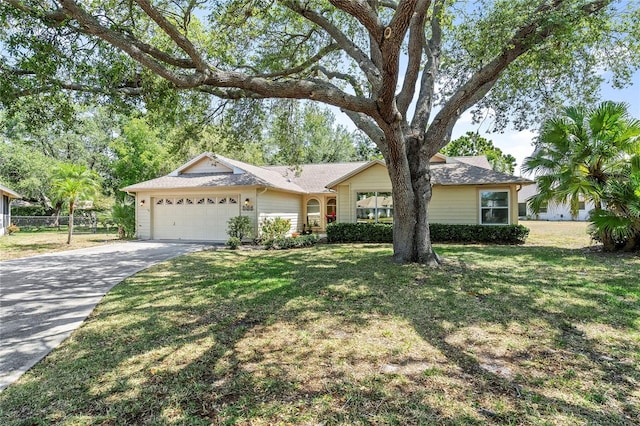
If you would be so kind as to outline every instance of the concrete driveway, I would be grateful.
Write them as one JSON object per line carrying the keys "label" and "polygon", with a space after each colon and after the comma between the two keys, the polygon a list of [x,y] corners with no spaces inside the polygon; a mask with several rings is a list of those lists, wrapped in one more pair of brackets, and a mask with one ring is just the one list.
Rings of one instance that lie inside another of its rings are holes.
{"label": "concrete driveway", "polygon": [[127,277],[159,262],[184,254],[204,249],[208,245],[192,243],[154,242],[124,242],[119,243],[0,262],[0,391],[12,383],[70,335],[86,318],[105,294],[115,285]]}

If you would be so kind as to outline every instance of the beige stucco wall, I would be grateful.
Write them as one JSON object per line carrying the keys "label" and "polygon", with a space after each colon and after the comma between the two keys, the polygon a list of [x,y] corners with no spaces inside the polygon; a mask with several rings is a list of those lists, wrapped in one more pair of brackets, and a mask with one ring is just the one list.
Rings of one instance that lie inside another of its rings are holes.
{"label": "beige stucco wall", "polygon": [[352,188],[360,190],[363,192],[368,191],[391,191],[391,182],[386,167],[380,164],[375,164],[342,183],[349,183]]}
{"label": "beige stucco wall", "polygon": [[267,191],[261,190],[257,190],[257,204],[256,208],[258,213],[258,226],[261,221],[266,218],[272,218],[279,217],[291,220],[291,226],[290,233],[298,231],[302,228],[302,197],[300,194],[277,191],[269,189]]}
{"label": "beige stucco wall", "polygon": [[516,185],[474,185],[448,186],[434,185],[433,191],[432,201],[430,205],[430,223],[459,224],[480,224],[480,191],[509,191],[510,219],[510,224],[518,224],[517,189]]}
{"label": "beige stucco wall", "polygon": [[476,186],[445,186],[435,185],[432,189],[432,198],[429,209],[429,223],[456,224],[475,224],[479,223],[479,192]]}
{"label": "beige stucco wall", "polygon": [[[481,190],[509,190],[510,214],[510,224],[518,224],[517,194],[516,185],[503,185],[499,186],[481,185],[470,185],[450,186],[434,185],[432,199],[430,205],[429,215],[431,223],[461,224],[480,224],[480,212],[479,199]],[[391,183],[385,167],[377,164],[343,182],[335,188],[338,197],[337,218],[338,222],[345,222],[352,223],[356,222],[356,193],[361,192],[377,191],[384,192],[391,191]]]}

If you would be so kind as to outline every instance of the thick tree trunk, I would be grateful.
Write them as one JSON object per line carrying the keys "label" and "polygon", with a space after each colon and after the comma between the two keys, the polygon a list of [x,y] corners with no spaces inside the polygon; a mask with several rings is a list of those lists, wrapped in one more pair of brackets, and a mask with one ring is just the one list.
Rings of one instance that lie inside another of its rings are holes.
{"label": "thick tree trunk", "polygon": [[432,194],[431,187],[429,164],[429,159],[418,153],[418,145],[416,141],[406,140],[399,126],[387,135],[389,150],[386,157],[387,167],[392,185],[394,209],[393,239],[394,261],[401,263],[415,262],[432,266],[436,266],[441,262],[432,247],[428,222],[428,209]]}

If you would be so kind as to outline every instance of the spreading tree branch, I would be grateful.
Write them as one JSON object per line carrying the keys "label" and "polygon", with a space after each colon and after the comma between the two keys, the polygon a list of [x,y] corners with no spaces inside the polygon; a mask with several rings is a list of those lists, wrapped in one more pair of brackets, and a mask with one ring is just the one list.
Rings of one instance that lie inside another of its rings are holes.
{"label": "spreading tree branch", "polygon": [[431,2],[430,0],[419,0],[416,8],[416,12],[412,18],[410,28],[408,47],[408,62],[402,89],[397,98],[397,103],[398,109],[402,116],[405,117],[410,103],[414,96],[416,86],[420,73],[420,69],[423,51],[426,44],[425,32],[424,28],[426,19],[426,14]]}
{"label": "spreading tree branch", "polygon": [[361,23],[371,36],[376,40],[380,40],[383,34],[384,28],[376,13],[375,8],[370,6],[366,1],[360,0],[330,0],[330,3],[352,16]]}
{"label": "spreading tree branch", "polygon": [[318,71],[321,72],[330,79],[338,79],[347,82],[353,89],[356,96],[363,97],[364,93],[362,87],[354,77],[349,74],[331,71],[322,66],[318,65],[314,68]]}
{"label": "spreading tree branch", "polygon": [[146,0],[136,0],[137,3],[143,10],[176,44],[179,47],[190,57],[199,72],[204,74],[208,74],[209,66],[205,60],[201,56],[197,49],[185,35],[184,35],[172,24],[155,8]]}
{"label": "spreading tree branch", "polygon": [[383,77],[381,89],[377,95],[378,110],[384,121],[388,123],[398,120],[402,118],[396,107],[395,100],[395,92],[399,75],[399,59],[401,47],[410,24],[414,13],[427,13],[423,11],[416,12],[415,8],[419,0],[402,0],[398,5],[398,7],[389,24],[385,29],[382,38],[379,42],[383,59],[382,77]]}
{"label": "spreading tree branch", "polygon": [[308,8],[298,1],[292,0],[286,0],[282,3],[290,9],[321,28],[331,36],[344,52],[354,60],[365,75],[370,83],[374,88],[380,86],[381,82],[380,70],[374,64],[370,58],[350,39],[332,23],[320,14],[315,11]]}
{"label": "spreading tree branch", "polygon": [[420,88],[416,104],[416,109],[411,124],[411,131],[419,138],[423,135],[429,120],[433,103],[433,99],[435,91],[435,83],[438,76],[438,72],[440,64],[440,57],[442,46],[442,15],[444,8],[444,0],[437,0],[434,2],[430,25],[431,29],[431,37],[424,46],[425,53],[427,60],[421,77]]}
{"label": "spreading tree branch", "polygon": [[580,19],[598,12],[610,4],[612,0],[598,0],[585,4],[577,10],[575,15],[566,14],[560,19],[548,19],[552,14],[560,12],[566,0],[556,0],[552,3],[543,2],[537,9],[533,20],[519,28],[515,31],[514,35],[500,54],[477,72],[463,85],[459,88],[438,113],[427,131],[426,139],[440,141],[439,145],[430,147],[428,154],[434,154],[448,143],[453,127],[461,114],[485,96],[495,84],[504,70],[519,57],[530,50],[534,46],[540,44],[565,25],[570,25]]}
{"label": "spreading tree branch", "polygon": [[306,70],[312,70],[316,68],[314,65],[316,64],[330,53],[339,50],[339,45],[333,43],[322,48],[314,55],[298,65],[278,72],[268,73],[261,73],[253,67],[246,67],[260,77],[265,78],[270,78],[285,77],[300,73]]}

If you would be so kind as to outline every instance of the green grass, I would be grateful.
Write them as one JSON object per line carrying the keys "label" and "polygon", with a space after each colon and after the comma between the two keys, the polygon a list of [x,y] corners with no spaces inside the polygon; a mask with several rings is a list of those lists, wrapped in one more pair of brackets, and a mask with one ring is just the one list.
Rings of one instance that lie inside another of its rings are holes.
{"label": "green grass", "polygon": [[117,233],[74,234],[70,245],[66,245],[67,237],[67,230],[56,232],[49,231],[45,232],[20,232],[10,235],[0,236],[0,261],[19,258],[48,253],[100,245],[116,240],[118,238]]}
{"label": "green grass", "polygon": [[437,270],[391,263],[389,245],[327,245],[295,251],[210,251],[184,256],[143,271],[113,288],[79,331],[0,395],[0,425],[62,424],[67,425],[280,424],[407,424],[628,425],[640,423],[640,256],[607,256],[587,249],[544,245],[544,238],[525,246],[438,245],[437,250],[447,261]]}

